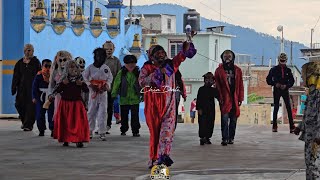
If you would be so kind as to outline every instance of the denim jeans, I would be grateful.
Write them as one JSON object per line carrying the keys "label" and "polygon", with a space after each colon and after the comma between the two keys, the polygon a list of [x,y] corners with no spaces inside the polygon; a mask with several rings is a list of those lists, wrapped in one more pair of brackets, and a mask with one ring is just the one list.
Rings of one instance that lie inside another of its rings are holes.
{"label": "denim jeans", "polygon": [[234,113],[226,113],[228,114],[223,114],[221,117],[221,127],[222,139],[223,141],[232,140],[234,139],[235,135],[236,126],[237,122],[237,118]]}

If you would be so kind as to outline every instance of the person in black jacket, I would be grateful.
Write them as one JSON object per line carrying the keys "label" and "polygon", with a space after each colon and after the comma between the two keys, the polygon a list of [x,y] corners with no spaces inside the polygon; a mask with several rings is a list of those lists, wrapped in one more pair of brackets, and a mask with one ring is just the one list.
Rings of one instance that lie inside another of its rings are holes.
{"label": "person in black jacket", "polygon": [[274,88],[273,92],[274,100],[273,122],[273,126],[272,130],[273,132],[277,132],[277,113],[278,115],[280,97],[282,97],[284,100],[286,107],[288,115],[290,127],[290,133],[294,133],[293,132],[295,128],[291,109],[289,94],[289,88],[291,88],[294,84],[294,79],[292,74],[291,69],[286,66],[287,59],[287,55],[285,53],[281,53],[278,58],[279,64],[271,69],[266,79],[267,80],[267,84],[273,86]]}
{"label": "person in black jacket", "polygon": [[204,86],[200,87],[198,91],[196,108],[198,111],[199,136],[200,138],[200,145],[209,144],[211,144],[210,139],[212,136],[214,127],[215,117],[215,102],[214,98],[218,98],[218,92],[216,88],[212,87],[214,83],[214,75],[210,72],[209,72],[204,75],[203,74],[204,80]]}
{"label": "person in black jacket", "polygon": [[15,106],[17,110],[21,120],[22,124],[21,129],[24,129],[24,131],[31,131],[35,122],[35,105],[32,101],[32,87],[33,81],[39,70],[41,70],[41,66],[40,62],[37,57],[33,55],[34,49],[31,44],[26,44],[24,47],[24,57],[22,58],[15,64],[12,82],[11,91],[12,95],[18,94],[16,96]]}

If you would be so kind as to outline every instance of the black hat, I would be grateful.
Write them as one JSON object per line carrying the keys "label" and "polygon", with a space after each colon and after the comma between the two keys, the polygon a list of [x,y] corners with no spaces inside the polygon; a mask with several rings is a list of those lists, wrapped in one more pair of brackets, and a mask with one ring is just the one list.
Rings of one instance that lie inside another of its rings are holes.
{"label": "black hat", "polygon": [[214,76],[212,72],[208,72],[201,77],[204,77],[204,79],[211,78],[215,79],[214,78]]}
{"label": "black hat", "polygon": [[220,56],[223,61],[223,54],[227,52],[230,52],[231,53],[233,57],[232,58],[233,62],[235,59],[235,53],[231,50],[226,50],[220,55],[222,56]]}
{"label": "black hat", "polygon": [[151,56],[155,54],[154,53],[161,50],[165,51],[163,47],[159,45],[155,45],[155,46],[152,51],[151,54]]}
{"label": "black hat", "polygon": [[136,56],[132,55],[126,55],[124,58],[124,63],[127,64],[133,63],[137,63],[137,59]]}

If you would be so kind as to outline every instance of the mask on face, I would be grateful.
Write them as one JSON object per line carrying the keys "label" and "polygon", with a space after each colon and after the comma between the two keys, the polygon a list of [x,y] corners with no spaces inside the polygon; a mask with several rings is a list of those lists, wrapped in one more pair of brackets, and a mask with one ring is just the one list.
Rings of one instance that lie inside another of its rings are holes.
{"label": "mask on face", "polygon": [[50,74],[50,68],[42,68],[42,71],[41,71],[44,81],[49,82]]}
{"label": "mask on face", "polygon": [[75,60],[80,69],[80,70],[82,73],[85,69],[85,60],[83,58],[79,57],[75,58]]}
{"label": "mask on face", "polygon": [[96,49],[95,49],[93,53],[94,53],[94,66],[98,67],[99,68],[105,63],[106,55],[106,51],[102,48],[98,48]]}
{"label": "mask on face", "polygon": [[105,48],[107,58],[109,58],[113,56],[114,50],[114,45],[111,41],[107,41],[103,46],[104,50]]}
{"label": "mask on face", "polygon": [[287,55],[285,53],[281,53],[278,58],[278,60],[279,64],[284,65],[287,63]]}
{"label": "mask on face", "polygon": [[229,66],[234,64],[235,54],[230,50],[226,50],[221,54],[221,58],[224,65],[228,65]]}
{"label": "mask on face", "polygon": [[214,84],[214,75],[210,72],[207,73],[201,77],[204,77],[204,82],[205,84],[203,85],[210,87]]}

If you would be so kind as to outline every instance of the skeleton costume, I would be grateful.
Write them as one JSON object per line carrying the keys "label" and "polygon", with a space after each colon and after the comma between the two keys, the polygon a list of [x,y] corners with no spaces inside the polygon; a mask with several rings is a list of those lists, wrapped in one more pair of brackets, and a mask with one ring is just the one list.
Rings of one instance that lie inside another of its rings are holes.
{"label": "skeleton costume", "polygon": [[29,131],[33,129],[33,127],[35,120],[35,106],[32,101],[32,86],[34,78],[41,69],[41,65],[39,61],[36,56],[33,56],[34,49],[31,44],[25,44],[24,50],[25,56],[22,58],[15,64],[14,69],[11,90],[13,96],[17,93],[15,102],[15,106],[19,114],[22,124],[21,128],[25,130],[25,131]]}
{"label": "skeleton costume", "polygon": [[[102,48],[98,48],[94,51],[95,55],[95,62],[87,67],[83,73],[84,80],[89,87],[88,115],[90,127],[90,134],[92,137],[92,132],[95,128],[96,122],[97,119],[98,125],[98,132],[100,135],[101,140],[105,140],[105,133],[107,132],[106,123],[107,112],[108,104],[108,91],[101,90],[107,85],[110,89],[113,78],[110,68],[104,64],[105,59],[102,60],[101,59],[106,57],[105,52]],[[96,90],[92,87],[95,86]],[[104,52],[104,54],[98,54]],[[95,65],[96,62],[99,65]],[[100,59],[102,62],[100,63]]]}
{"label": "skeleton costume", "polygon": [[[48,96],[49,94],[53,94],[53,90],[56,85],[61,81],[61,79],[65,66],[65,65],[67,62],[72,60],[72,56],[69,52],[65,51],[58,51],[56,55],[53,63],[51,68],[50,75],[48,90],[47,99],[48,101]],[[60,100],[62,95],[58,94],[55,96],[54,103],[54,110],[53,121],[55,120],[56,112],[57,112],[57,108],[59,105]]]}
{"label": "skeleton costume", "polygon": [[88,91],[87,85],[82,81],[82,77],[79,69],[75,61],[69,61],[65,64],[64,75],[63,73],[61,79],[54,89],[52,93],[61,93],[61,100],[59,101],[59,105],[55,108],[56,112],[54,124],[54,138],[60,142],[64,142],[64,146],[67,146],[69,142],[77,143],[77,147],[83,147],[83,142],[89,142],[89,125],[86,111],[82,100],[81,93],[83,91]]}
{"label": "skeleton costume", "polygon": [[306,180],[316,180],[320,179],[320,145],[315,142],[316,139],[320,139],[320,115],[319,111],[320,103],[320,62],[310,62],[302,65],[302,76],[303,82],[306,82],[306,85],[309,89],[309,93],[306,102],[306,108],[304,113],[303,120],[300,127],[296,128],[300,131],[301,128],[302,133],[299,139],[305,142],[305,152],[306,174]]}
{"label": "skeleton costume", "polygon": [[151,59],[144,64],[141,70],[138,80],[144,94],[145,109],[144,109],[146,120],[150,133],[150,154],[149,169],[156,163],[170,166],[173,162],[169,156],[171,151],[173,136],[175,128],[176,111],[175,110],[176,106],[175,91],[174,93],[175,85],[175,73],[180,65],[187,57],[192,58],[197,52],[192,42],[190,45],[189,49],[187,49],[188,44],[185,42],[183,48],[184,50],[178,53],[172,60],[166,58],[166,54],[162,46],[156,45],[149,50]]}
{"label": "skeleton costume", "polygon": [[[85,69],[85,65],[86,63],[84,59],[80,57],[76,57],[75,60],[75,61],[78,65],[80,69],[80,72],[83,73]],[[89,93],[87,92],[82,92],[82,98],[84,102],[86,110],[87,109],[88,109]]]}

